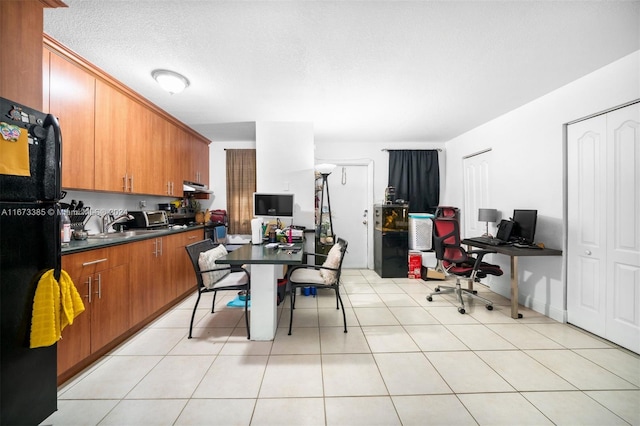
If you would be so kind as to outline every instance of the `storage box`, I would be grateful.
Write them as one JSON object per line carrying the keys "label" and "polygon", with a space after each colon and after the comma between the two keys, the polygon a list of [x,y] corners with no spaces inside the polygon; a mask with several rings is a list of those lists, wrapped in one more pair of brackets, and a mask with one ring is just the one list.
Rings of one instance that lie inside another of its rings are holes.
{"label": "storage box", "polygon": [[422,260],[422,256],[421,252],[410,252],[408,258],[408,262],[409,270],[408,277],[414,279],[420,278],[421,274]]}
{"label": "storage box", "polygon": [[422,267],[422,279],[426,281],[427,280],[444,280],[446,277],[444,273],[445,272],[440,271],[437,269],[432,268]]}

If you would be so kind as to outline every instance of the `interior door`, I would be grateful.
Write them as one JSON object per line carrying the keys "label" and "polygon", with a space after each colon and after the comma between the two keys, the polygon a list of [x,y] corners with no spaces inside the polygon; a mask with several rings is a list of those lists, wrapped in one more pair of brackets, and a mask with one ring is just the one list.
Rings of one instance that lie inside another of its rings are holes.
{"label": "interior door", "polygon": [[334,233],[340,238],[347,240],[349,244],[347,254],[344,258],[343,268],[359,268],[366,269],[368,265],[368,255],[369,251],[368,238],[368,224],[371,206],[367,198],[368,190],[368,167],[364,165],[339,165],[328,178],[329,192],[333,222]]}
{"label": "interior door", "polygon": [[602,115],[569,126],[567,136],[568,162],[567,166],[568,180],[568,208],[567,213],[568,233],[567,256],[567,317],[569,322],[601,336],[605,335],[605,307],[607,275],[606,271],[605,222],[605,174],[603,168],[603,162],[606,157],[606,117]]}
{"label": "interior door", "polygon": [[[480,236],[485,232],[485,223],[478,222],[478,208],[493,208],[489,199],[490,168],[492,155],[491,150],[487,150],[478,154],[469,155],[463,159],[464,185],[464,208],[462,213],[463,229],[463,238],[467,237]],[[496,232],[490,229],[490,233],[495,236]],[[491,228],[494,224],[489,224]]]}
{"label": "interior door", "polygon": [[567,316],[569,322],[634,351],[640,353],[640,221],[640,103],[570,125],[567,134],[568,234],[567,257]]}
{"label": "interior door", "polygon": [[640,103],[607,114],[607,147],[608,145],[606,202],[607,208],[607,274],[609,283],[606,304],[606,337],[640,354]]}

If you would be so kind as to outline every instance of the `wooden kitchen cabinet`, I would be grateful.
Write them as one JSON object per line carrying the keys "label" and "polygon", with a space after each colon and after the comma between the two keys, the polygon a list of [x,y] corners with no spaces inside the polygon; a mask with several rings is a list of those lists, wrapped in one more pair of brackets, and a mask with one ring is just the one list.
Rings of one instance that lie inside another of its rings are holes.
{"label": "wooden kitchen cabinet", "polygon": [[62,187],[67,188],[90,190],[94,188],[94,161],[95,157],[94,142],[94,112],[96,79],[75,64],[57,54],[45,49],[44,55],[48,58],[49,72],[48,76],[49,98],[45,100],[45,108],[58,118],[61,128],[64,129],[62,149]]}
{"label": "wooden kitchen cabinet", "polygon": [[130,328],[128,300],[129,251],[128,244],[62,256],[62,267],[70,276],[82,298],[85,306],[85,311],[76,318],[73,324],[66,327],[62,333],[62,338],[57,345],[59,376],[107,345]]}
{"label": "wooden kitchen cabinet", "polygon": [[135,105],[123,94],[109,85],[99,80],[96,82],[95,129],[96,134],[95,141],[95,189],[114,192],[129,192],[130,182],[133,177],[128,176],[127,163],[127,145],[134,142],[132,138],[136,112]]}
{"label": "wooden kitchen cabinet", "polygon": [[196,279],[194,270],[189,257],[185,249],[185,246],[204,239],[204,231],[200,229],[173,235],[169,237],[170,241],[168,245],[173,252],[172,264],[170,269],[172,282],[176,292],[173,297],[180,297],[196,290]]}
{"label": "wooden kitchen cabinet", "polygon": [[208,144],[203,143],[200,141],[195,139],[191,139],[191,147],[192,155],[190,156],[192,163],[192,168],[191,172],[194,182],[209,185],[209,148]]}
{"label": "wooden kitchen cabinet", "polygon": [[64,188],[178,197],[183,195],[182,184],[185,180],[208,184],[209,176],[209,140],[187,126],[45,34],[43,62],[43,100],[46,108],[60,118],[63,135],[62,184]]}
{"label": "wooden kitchen cabinet", "polygon": [[137,260],[130,268],[130,278],[129,299],[136,302],[130,304],[130,316],[132,325],[138,324],[150,317],[168,303],[175,299],[175,291],[169,277],[172,251],[167,245],[168,236],[136,242],[129,244],[131,257]]}

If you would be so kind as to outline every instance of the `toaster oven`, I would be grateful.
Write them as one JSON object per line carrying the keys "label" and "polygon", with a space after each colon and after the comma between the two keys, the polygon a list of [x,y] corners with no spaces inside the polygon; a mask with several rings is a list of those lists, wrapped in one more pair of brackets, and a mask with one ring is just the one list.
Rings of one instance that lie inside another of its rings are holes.
{"label": "toaster oven", "polygon": [[134,219],[130,221],[127,224],[129,228],[139,228],[150,229],[163,227],[167,227],[169,223],[166,211],[159,210],[157,211],[130,211],[129,213]]}

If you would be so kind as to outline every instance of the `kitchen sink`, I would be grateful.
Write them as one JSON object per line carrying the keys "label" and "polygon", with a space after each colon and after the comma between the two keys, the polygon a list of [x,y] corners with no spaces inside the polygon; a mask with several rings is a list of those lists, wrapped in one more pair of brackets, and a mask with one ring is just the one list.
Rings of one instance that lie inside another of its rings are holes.
{"label": "kitchen sink", "polygon": [[159,230],[152,230],[143,229],[139,230],[130,230],[122,232],[108,233],[102,233],[88,236],[89,239],[108,239],[127,238],[137,236],[152,234],[160,232]]}

